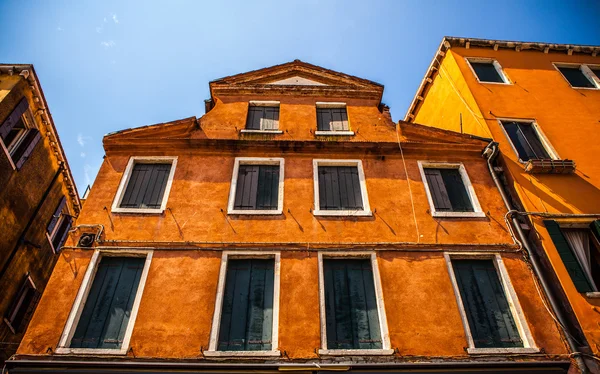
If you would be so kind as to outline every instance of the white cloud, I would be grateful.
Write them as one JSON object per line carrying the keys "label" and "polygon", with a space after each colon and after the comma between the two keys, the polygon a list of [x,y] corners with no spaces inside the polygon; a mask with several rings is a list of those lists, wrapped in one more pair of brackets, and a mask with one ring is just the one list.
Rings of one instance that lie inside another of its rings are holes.
{"label": "white cloud", "polygon": [[[77,141],[80,146],[83,147],[84,147],[86,143],[92,139],[92,138],[88,136],[84,136],[83,134],[79,133],[77,137]],[[84,157],[83,155],[82,157]]]}
{"label": "white cloud", "polygon": [[107,21],[107,19],[105,16],[103,20],[106,24]]}
{"label": "white cloud", "polygon": [[96,28],[96,32],[98,33],[102,33],[103,29],[103,27],[101,26],[97,27]]}
{"label": "white cloud", "polygon": [[108,41],[102,41],[100,44],[106,48],[111,48],[115,46],[117,44],[114,41],[110,40]]}
{"label": "white cloud", "polygon": [[57,26],[57,31],[63,31],[64,29],[63,28],[59,26],[58,28]]}
{"label": "white cloud", "polygon": [[112,20],[115,21],[113,22],[118,24],[119,22],[118,18],[117,20],[117,15],[115,14],[112,15]]}
{"label": "white cloud", "polygon": [[85,181],[86,185],[90,185],[92,180],[91,179],[92,166],[88,164],[85,164],[84,167],[84,173]]}
{"label": "white cloud", "polygon": [[85,152],[81,152],[80,155],[83,159],[84,158],[86,157],[86,153]]}

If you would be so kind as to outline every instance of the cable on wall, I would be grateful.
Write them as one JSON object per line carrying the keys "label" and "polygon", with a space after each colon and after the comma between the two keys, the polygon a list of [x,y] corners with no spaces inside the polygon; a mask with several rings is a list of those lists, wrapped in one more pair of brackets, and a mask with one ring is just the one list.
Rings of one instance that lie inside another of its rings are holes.
{"label": "cable on wall", "polygon": [[397,141],[400,151],[405,173],[409,191],[410,198],[412,209],[413,217],[415,225],[417,237],[417,243],[421,242],[420,241],[420,234],[417,221],[414,202],[413,197],[410,181],[406,164],[399,136],[399,122],[396,126],[396,133]]}

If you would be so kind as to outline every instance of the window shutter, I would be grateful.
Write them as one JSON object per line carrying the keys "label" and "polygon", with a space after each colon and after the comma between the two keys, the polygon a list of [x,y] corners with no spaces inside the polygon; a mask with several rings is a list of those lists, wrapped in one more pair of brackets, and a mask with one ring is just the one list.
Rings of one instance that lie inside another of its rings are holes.
{"label": "window shutter", "polygon": [[439,169],[441,175],[443,180],[446,191],[452,207],[452,211],[459,212],[473,212],[474,210],[469,196],[458,169]]}
{"label": "window shutter", "polygon": [[55,252],[59,252],[62,246],[68,237],[68,233],[71,227],[72,223],[72,216],[66,215],[64,219],[61,223],[59,230],[57,230],[56,234],[53,239],[53,245]]}
{"label": "window shutter", "polygon": [[590,225],[590,229],[598,242],[600,243],[600,220],[594,220]]}
{"label": "window shutter", "polygon": [[24,96],[16,106],[13,110],[0,126],[0,136],[3,140],[7,136],[10,131],[16,124],[28,108],[29,104],[26,98]]}
{"label": "window shutter", "polygon": [[66,197],[63,196],[59,202],[55,211],[52,216],[48,225],[47,226],[47,231],[50,235],[52,233],[59,219],[66,204]]}
{"label": "window shutter", "polygon": [[266,259],[233,259],[228,261],[226,280],[217,348],[220,351],[241,351],[272,350],[272,345],[274,266],[274,260]]}
{"label": "window shutter", "polygon": [[153,164],[139,163],[134,165],[133,169],[120,205],[123,208],[146,208],[157,209],[161,207],[168,179],[172,165],[170,164]]}
{"label": "window shutter", "polygon": [[339,188],[341,207],[345,209],[363,209],[363,205],[360,182],[357,167],[340,167],[337,168],[339,183]]}
{"label": "window shutter", "polygon": [[373,276],[370,260],[365,259],[341,260],[326,259],[323,264],[324,268],[327,344],[327,349],[382,349],[382,343],[379,326],[379,319],[375,294]]}
{"label": "window shutter", "polygon": [[71,348],[99,348],[116,349],[120,348],[126,331],[145,261],[145,258],[129,257],[103,257],[101,260],[71,343]]}
{"label": "window shutter", "polygon": [[256,209],[263,210],[276,210],[278,207],[279,179],[279,174],[280,170],[279,165],[259,165],[259,171],[258,180]]}
{"label": "window shutter", "polygon": [[549,159],[550,157],[548,153],[541,142],[539,137],[532,124],[519,123],[518,125],[525,138],[526,144],[529,148],[534,157],[530,158],[543,159]]}
{"label": "window shutter", "polygon": [[578,292],[583,293],[588,292],[592,292],[593,290],[580,264],[569,245],[566,239],[562,233],[560,227],[556,221],[552,220],[543,220],[544,224],[572,280]]}
{"label": "window shutter", "polygon": [[505,295],[492,260],[453,260],[452,262],[457,282],[473,339],[476,348],[497,348],[524,347],[517,329]]}
{"label": "window shutter", "polygon": [[238,177],[236,187],[236,195],[234,205],[234,209],[251,210],[256,209],[256,203],[258,186],[259,172],[259,165],[239,165],[238,172]]}
{"label": "window shutter", "polygon": [[30,156],[38,142],[40,141],[41,137],[40,133],[37,129],[33,129],[33,128],[28,130],[21,144],[15,153],[14,152],[13,160],[17,160],[15,165],[18,171],[20,169]]}
{"label": "window shutter", "polygon": [[452,211],[452,205],[446,189],[442,175],[439,169],[435,169],[425,168],[424,171],[426,177],[430,192],[436,211]]}
{"label": "window shutter", "polygon": [[33,310],[39,299],[40,293],[35,289],[27,276],[26,276],[7,313],[5,319],[13,333],[17,334],[21,332],[29,320]]}

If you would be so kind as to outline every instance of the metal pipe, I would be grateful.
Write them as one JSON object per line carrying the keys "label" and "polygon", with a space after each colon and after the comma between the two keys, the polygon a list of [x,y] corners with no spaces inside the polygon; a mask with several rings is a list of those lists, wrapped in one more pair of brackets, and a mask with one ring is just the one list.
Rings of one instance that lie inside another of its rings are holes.
{"label": "metal pipe", "polygon": [[[100,237],[102,234],[104,230],[104,225],[100,224],[82,224],[76,226],[68,232],[70,233],[75,233],[78,229],[83,227],[92,228],[100,227],[100,229],[97,234],[96,233],[95,240],[96,242],[100,242]],[[71,248],[69,247],[62,247],[65,248]]]}
{"label": "metal pipe", "polygon": [[[589,373],[588,369],[579,350],[566,326],[567,326],[566,319],[553,292],[552,292],[548,282],[541,269],[541,265],[521,227],[517,218],[513,215],[511,218],[513,227],[517,234],[523,246],[527,252],[536,276],[540,281],[542,288],[550,303],[552,310],[555,314],[573,356],[582,374]],[[498,177],[492,165],[493,161],[499,153],[498,143],[493,141],[484,148],[483,155],[487,160],[488,168],[493,179],[500,193],[506,207],[509,211],[513,210],[504,187]]]}

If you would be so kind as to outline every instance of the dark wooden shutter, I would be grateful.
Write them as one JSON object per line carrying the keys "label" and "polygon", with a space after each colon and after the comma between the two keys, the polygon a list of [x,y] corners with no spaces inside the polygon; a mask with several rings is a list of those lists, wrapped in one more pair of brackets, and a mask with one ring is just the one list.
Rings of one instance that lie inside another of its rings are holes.
{"label": "dark wooden shutter", "polygon": [[319,201],[320,209],[325,210],[352,210],[363,209],[363,205],[360,182],[358,174],[358,168],[354,166],[318,166],[319,192]]}
{"label": "dark wooden shutter", "polygon": [[54,250],[58,253],[66,240],[68,236],[68,233],[71,227],[72,223],[72,217],[66,214],[61,223],[59,228],[56,232],[52,240]]}
{"label": "dark wooden shutter", "polygon": [[236,194],[234,204],[234,209],[247,210],[252,210],[256,209],[256,202],[258,185],[259,169],[259,165],[239,165],[237,182],[236,187]]}
{"label": "dark wooden shutter", "polygon": [[427,181],[429,189],[434,205],[436,211],[452,211],[452,205],[446,189],[445,185],[440,169],[435,169],[425,168],[424,171]]}
{"label": "dark wooden shutter", "polygon": [[40,294],[32,285],[28,277],[25,278],[10,307],[6,316],[6,320],[13,333],[17,334],[24,330],[22,328],[26,325],[30,318],[33,310],[39,299]]}
{"label": "dark wooden shutter", "polygon": [[134,165],[133,169],[120,205],[121,208],[146,208],[157,209],[161,207],[168,178],[172,165],[163,163],[155,164],[138,163]]}
{"label": "dark wooden shutter", "polygon": [[572,87],[591,88],[595,87],[593,83],[586,77],[579,67],[560,67],[558,68],[565,77],[568,80]]}
{"label": "dark wooden shutter", "polygon": [[503,79],[498,72],[492,62],[469,62],[475,71],[477,76],[481,82],[487,82],[504,83]]}
{"label": "dark wooden shutter", "polygon": [[474,212],[473,206],[459,171],[458,169],[439,169],[441,175],[443,180],[446,191],[452,207],[452,211],[457,212]]}
{"label": "dark wooden shutter", "polygon": [[476,348],[499,348],[524,347],[521,339],[503,289],[494,265],[493,260],[452,260],[455,275],[474,343]]}
{"label": "dark wooden shutter", "polygon": [[[0,136],[3,140],[7,136],[10,131],[18,122],[23,114],[28,109],[29,105],[27,100],[24,96],[15,107],[8,117],[4,121],[0,127]],[[4,144],[7,146],[9,144]]]}
{"label": "dark wooden shutter", "polygon": [[103,257],[100,262],[70,346],[74,348],[97,348],[116,349],[120,348],[126,331],[145,261],[145,258],[127,257]]}
{"label": "dark wooden shutter", "polygon": [[63,210],[66,204],[66,197],[63,196],[59,202],[47,226],[47,231],[50,235],[52,233],[57,223],[61,216]]}
{"label": "dark wooden shutter", "polygon": [[324,267],[327,349],[381,349],[382,345],[372,269],[370,260],[366,259],[339,260],[335,259],[325,259],[323,265]]}
{"label": "dark wooden shutter", "polygon": [[218,346],[218,351],[241,351],[272,350],[272,344],[274,265],[273,259],[233,259],[228,261],[226,280],[219,331]]}
{"label": "dark wooden shutter", "polygon": [[15,166],[18,171],[29,158],[35,147],[41,138],[40,132],[37,129],[31,128],[26,133],[23,140],[13,155],[13,161],[16,161]]}
{"label": "dark wooden shutter", "polygon": [[544,224],[573,282],[578,292],[584,293],[594,291],[584,271],[563,234],[557,222],[553,220],[543,220]]}
{"label": "dark wooden shutter", "polygon": [[280,169],[279,165],[239,165],[234,205],[234,209],[245,210],[278,210],[279,176]]}

